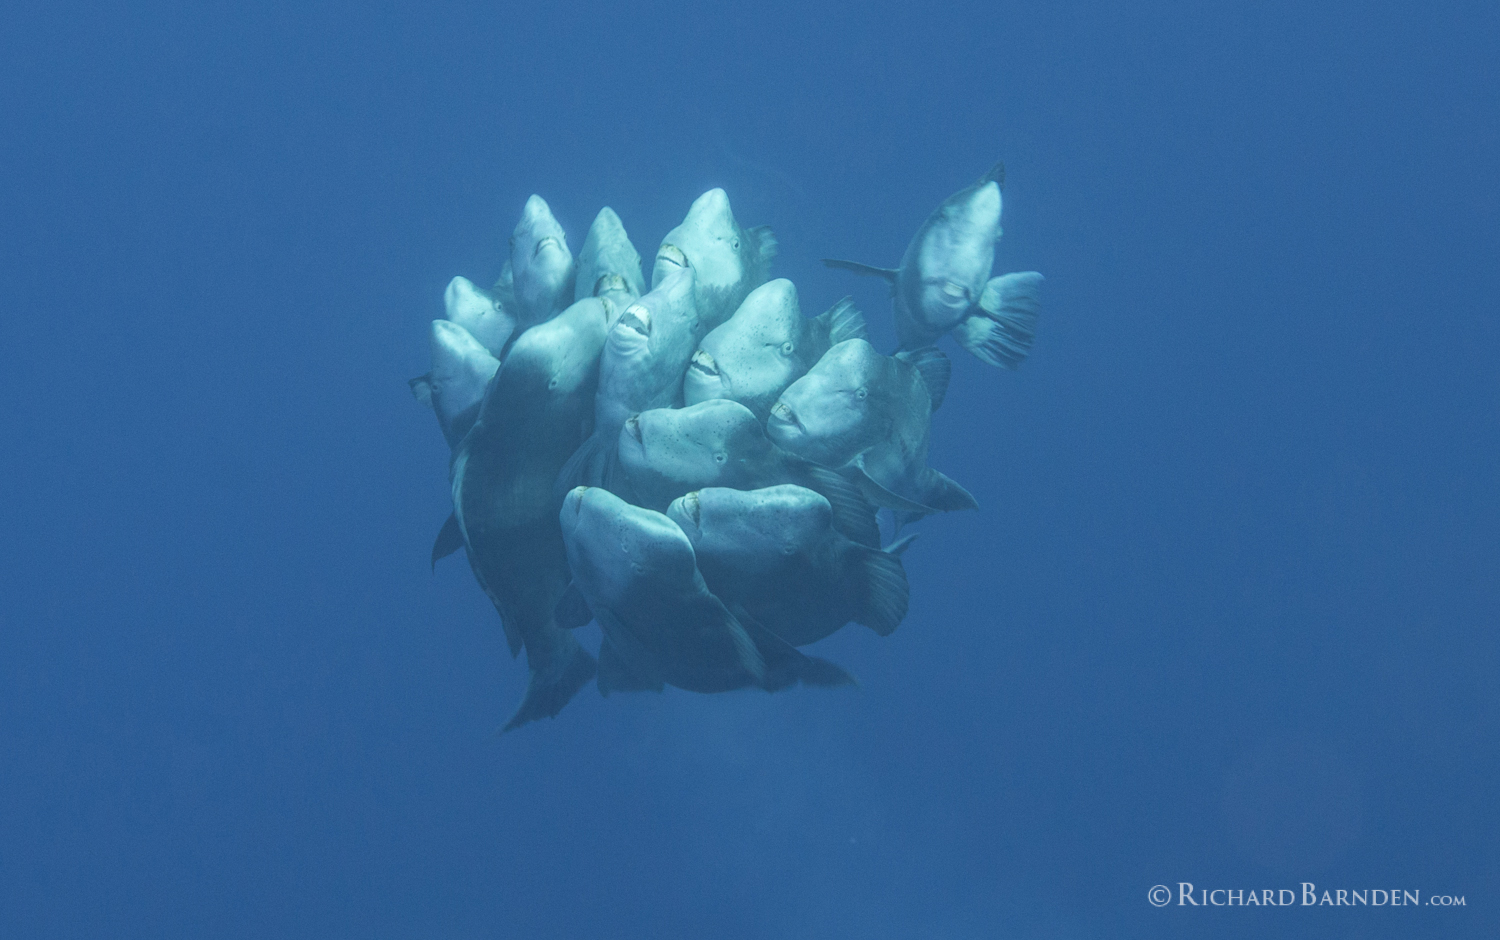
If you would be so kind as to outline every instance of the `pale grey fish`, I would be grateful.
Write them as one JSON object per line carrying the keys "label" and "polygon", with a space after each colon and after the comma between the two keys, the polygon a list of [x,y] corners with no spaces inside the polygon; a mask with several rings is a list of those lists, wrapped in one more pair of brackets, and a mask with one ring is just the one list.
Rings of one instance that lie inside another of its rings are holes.
{"label": "pale grey fish", "polygon": [[795,646],[818,642],[850,622],[864,624],[883,637],[893,632],[907,613],[909,589],[904,569],[897,555],[853,542],[832,526],[832,506],[821,495],[800,486],[784,485],[750,491],[709,487],[675,499],[666,512],[692,542],[699,569],[709,587],[741,620],[752,619]]}
{"label": "pale grey fish", "polygon": [[750,291],[766,281],[771,263],[777,252],[777,242],[769,227],[763,226],[743,230],[735,220],[726,192],[717,188],[702,194],[691,206],[683,222],[667,234],[656,254],[652,279],[653,288],[676,270],[689,266],[695,273],[695,292],[698,309],[707,329],[711,329],[730,317]]}
{"label": "pale grey fish", "polygon": [[794,457],[773,445],[753,413],[735,401],[714,399],[680,409],[654,409],[628,419],[619,436],[620,487],[640,506],[664,511],[671,501],[689,492],[707,487],[727,487],[750,490],[782,484],[797,484],[818,492],[833,505],[834,524],[852,540],[878,547],[879,537],[874,508],[854,486],[836,473]]}
{"label": "pale grey fish", "polygon": [[646,292],[640,257],[630,240],[617,214],[609,207],[604,207],[597,215],[588,232],[578,254],[575,300],[590,296],[605,297],[615,304],[617,317],[630,303]]}
{"label": "pale grey fish", "polygon": [[558,497],[577,485],[614,487],[619,431],[630,416],[647,409],[676,406],[681,402],[683,372],[701,334],[693,294],[693,272],[683,268],[626,308],[610,328],[601,358],[599,386],[596,396],[594,430],[557,478]]}
{"label": "pale grey fish", "polygon": [[522,329],[544,321],[563,309],[573,299],[575,264],[563,230],[543,198],[534,194],[528,198],[511,240],[510,275],[518,322]]}
{"label": "pale grey fish", "polygon": [[720,397],[746,405],[764,422],[770,409],[783,390],[815,364],[831,346],[846,339],[866,336],[863,317],[847,297],[819,317],[809,318],[802,316],[795,286],[787,279],[775,279],[752,290],[731,318],[705,335],[693,356],[684,380],[684,402],[689,405]]}
{"label": "pale grey fish", "polygon": [[571,578],[558,522],[559,498],[552,487],[560,468],[584,438],[591,423],[599,354],[606,335],[606,304],[594,297],[576,303],[556,317],[525,331],[514,343],[486,393],[475,424],[454,455],[450,474],[456,519],[475,578],[497,609],[513,655],[525,646],[530,677],[525,697],[505,729],[556,714],[595,673],[595,661],[571,633],[558,627],[552,615]]}
{"label": "pale grey fish", "polygon": [[931,413],[945,395],[950,366],[945,356],[932,346],[892,357],[879,354],[865,339],[851,339],[835,346],[805,375],[789,386],[772,409],[766,433],[778,446],[815,464],[844,473],[877,505],[914,514],[973,508],[977,505],[965,489],[926,464]]}
{"label": "pale grey fish", "polygon": [[434,411],[449,448],[455,448],[474,423],[487,387],[500,365],[499,361],[462,326],[446,320],[434,320],[431,325],[431,370],[424,375],[410,380],[409,385],[415,397]]}
{"label": "pale grey fish", "polygon": [[830,266],[885,278],[891,282],[896,327],[902,350],[913,350],[928,346],[950,331],[965,349],[989,364],[1014,369],[1028,356],[1034,339],[1042,275],[1036,272],[1022,272],[991,278],[995,244],[1001,234],[1003,164],[998,163],[983,178],[945,200],[923,224],[907,248],[899,268],[887,269],[841,260],[823,259]]}
{"label": "pale grey fish", "polygon": [[634,506],[601,488],[578,487],[566,495],[559,516],[574,586],[604,633],[599,676],[601,693],[619,690],[659,690],[666,684],[706,694],[754,686],[774,690],[800,682],[815,685],[840,685],[852,682],[847,673],[828,662],[809,658],[761,627],[742,625],[708,589],[696,566],[692,545],[675,523],[660,513]]}
{"label": "pale grey fish", "polygon": [[446,288],[444,298],[446,319],[461,326],[493,356],[499,359],[516,329],[516,319],[513,312],[505,308],[501,300],[495,293],[479,288],[465,277],[454,277]]}

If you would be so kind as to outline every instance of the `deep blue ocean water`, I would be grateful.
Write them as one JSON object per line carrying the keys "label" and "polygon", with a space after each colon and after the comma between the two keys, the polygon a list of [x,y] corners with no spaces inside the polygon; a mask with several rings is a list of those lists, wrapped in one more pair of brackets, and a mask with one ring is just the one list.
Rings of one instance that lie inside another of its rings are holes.
{"label": "deep blue ocean water", "polygon": [[[1149,5],[695,5],[95,4],[8,10],[0,34],[0,482],[0,937],[782,938],[1456,938],[1500,935],[1500,497],[1500,265],[1500,18],[1491,4],[1154,3]],[[700,191],[725,186],[743,223],[771,225],[809,313],[852,290],[886,344],[892,335],[884,287],[821,267],[825,255],[892,265],[928,211],[1000,158],[1009,167],[997,271],[1039,269],[1048,277],[1036,351],[1017,374],[987,368],[952,345],[954,386],[934,423],[932,463],[972,490],[982,508],[926,520],[906,562],[914,590],[909,618],[889,639],[852,626],[816,649],[859,675],[860,690],[577,698],[559,717],[497,737],[526,680],[461,555],[428,572],[427,551],[448,509],[445,445],[404,382],[427,368],[426,328],[452,275],[493,280],[526,195],[545,195],[577,246],[599,206],[613,205],[647,257]],[[1306,907],[1301,886],[1420,891],[1419,906]],[[1184,905],[1180,884],[1296,894],[1288,907]]]}

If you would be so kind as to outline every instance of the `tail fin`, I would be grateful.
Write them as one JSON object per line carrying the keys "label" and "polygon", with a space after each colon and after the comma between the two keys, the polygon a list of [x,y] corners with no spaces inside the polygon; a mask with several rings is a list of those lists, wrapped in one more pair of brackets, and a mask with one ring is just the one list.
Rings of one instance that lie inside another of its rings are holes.
{"label": "tail fin", "polygon": [[900,269],[888,269],[840,259],[825,259],[821,261],[828,267],[845,270],[864,276],[872,276],[884,278],[894,286]]}
{"label": "tail fin", "polygon": [[546,632],[546,642],[527,645],[528,667],[530,671],[527,689],[520,705],[501,730],[507,732],[537,719],[555,717],[581,687],[594,678],[598,669],[595,659],[571,633],[550,625]]}
{"label": "tail fin", "polygon": [[858,567],[855,583],[860,609],[855,621],[869,627],[881,636],[891,635],[905,617],[909,603],[909,583],[898,555],[874,549],[865,549],[857,559]]}
{"label": "tail fin", "polygon": [[1027,357],[1034,341],[1039,305],[1039,291],[1043,276],[1036,272],[1018,272],[990,279],[982,294],[978,305],[983,315],[970,316],[952,331],[956,340],[974,355],[989,364],[1015,370]]}
{"label": "tail fin", "polygon": [[826,345],[830,347],[846,340],[856,338],[867,338],[867,331],[863,313],[852,303],[852,297],[845,296],[827,311],[814,319],[818,333],[827,333]]}
{"label": "tail fin", "polygon": [[914,350],[898,352],[896,358],[903,360],[917,369],[929,393],[932,411],[936,411],[944,401],[951,377],[952,365],[947,356],[934,346],[928,346]]}
{"label": "tail fin", "polygon": [[431,566],[434,571],[437,562],[464,547],[464,537],[455,514],[450,513],[440,530],[433,545],[431,553]]}

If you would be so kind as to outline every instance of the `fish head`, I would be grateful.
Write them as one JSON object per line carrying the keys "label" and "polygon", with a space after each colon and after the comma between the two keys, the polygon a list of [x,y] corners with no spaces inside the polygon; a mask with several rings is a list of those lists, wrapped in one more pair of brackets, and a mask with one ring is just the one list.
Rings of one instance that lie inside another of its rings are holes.
{"label": "fish head", "polygon": [[610,328],[607,350],[612,370],[622,367],[619,373],[630,381],[646,381],[647,373],[674,372],[679,378],[697,341],[699,325],[692,289],[693,271],[684,269],[664,281],[656,288],[624,307]]}
{"label": "fish head", "polygon": [[570,285],[574,270],[574,259],[567,245],[565,233],[543,198],[533,193],[528,199],[511,240],[511,275],[521,315],[529,323],[539,322],[568,300],[562,296]]}
{"label": "fish head", "polygon": [[527,329],[518,337],[508,353],[503,366],[507,374],[526,372],[533,377],[524,384],[555,399],[579,395],[590,395],[598,377],[599,354],[606,337],[607,306],[596,298],[587,298],[572,305],[555,317]]}
{"label": "fish head", "polygon": [[788,279],[775,279],[752,290],[732,317],[705,336],[690,364],[684,380],[684,400],[689,404],[713,398],[725,398],[741,402],[764,420],[778,395],[808,369],[804,358],[810,350],[809,330],[799,308],[796,289]]}
{"label": "fish head", "polygon": [[480,288],[466,278],[459,276],[451,280],[445,291],[444,300],[446,319],[460,325],[491,354],[498,356],[515,330],[516,322],[513,314],[505,309],[496,295]]}
{"label": "fish head", "polygon": [[673,501],[666,512],[690,540],[697,555],[714,558],[719,564],[745,573],[785,563],[786,559],[807,555],[813,547],[828,538],[832,524],[832,507],[826,498],[808,489],[793,485],[780,485],[749,491],[714,487],[691,492]]}
{"label": "fish head", "polygon": [[765,431],[772,442],[793,455],[826,467],[838,469],[881,438],[888,420],[885,405],[888,394],[890,362],[863,339],[850,339],[833,346],[807,373],[792,383],[772,406]]}
{"label": "fish head", "polygon": [[726,192],[716,187],[697,198],[681,224],[669,232],[657,252],[652,280],[653,288],[678,269],[691,268],[696,274],[695,287],[706,315],[715,326],[731,314],[751,288],[763,282],[776,246],[774,240],[765,229],[743,230],[735,219]]}
{"label": "fish head", "polygon": [[908,297],[918,309],[922,320],[933,330],[946,330],[959,323],[979,300],[993,265],[995,243],[1000,233],[1002,199],[998,183],[989,180],[963,190],[948,199],[929,220],[919,241],[916,260],[916,297]]}
{"label": "fish head", "polygon": [[604,207],[596,217],[587,234],[579,253],[575,300],[588,296],[608,296],[622,307],[645,292],[640,256],[631,242],[617,214],[610,207]]}
{"label": "fish head", "polygon": [[718,398],[680,409],[650,409],[626,420],[617,443],[620,465],[643,502],[649,505],[664,505],[668,500],[689,490],[706,486],[742,486],[763,471],[776,454],[754,414],[740,404]]}
{"label": "fish head", "polygon": [[662,514],[630,504],[600,487],[577,487],[565,495],[559,517],[570,568],[590,599],[610,605],[624,604],[643,583],[692,583],[697,568],[691,543],[675,523]]}

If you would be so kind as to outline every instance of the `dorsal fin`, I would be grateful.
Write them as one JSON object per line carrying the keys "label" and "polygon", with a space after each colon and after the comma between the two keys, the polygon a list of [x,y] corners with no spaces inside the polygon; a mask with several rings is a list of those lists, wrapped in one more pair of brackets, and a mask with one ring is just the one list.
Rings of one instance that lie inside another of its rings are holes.
{"label": "dorsal fin", "polygon": [[882,268],[846,260],[825,258],[821,260],[827,267],[845,270],[864,276],[871,276],[883,278],[894,285],[899,273],[899,269],[892,269]]}
{"label": "dorsal fin", "polygon": [[951,361],[937,347],[929,346],[915,350],[898,352],[896,358],[903,360],[917,369],[921,376],[930,396],[932,410],[937,410],[945,398],[952,371]]}

